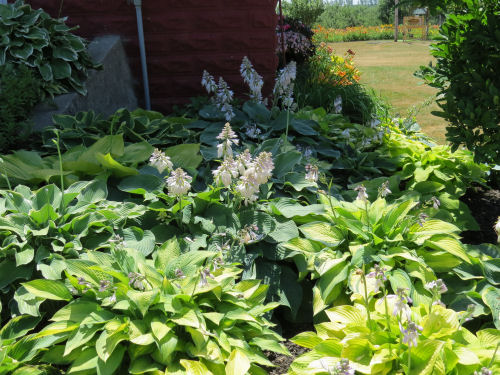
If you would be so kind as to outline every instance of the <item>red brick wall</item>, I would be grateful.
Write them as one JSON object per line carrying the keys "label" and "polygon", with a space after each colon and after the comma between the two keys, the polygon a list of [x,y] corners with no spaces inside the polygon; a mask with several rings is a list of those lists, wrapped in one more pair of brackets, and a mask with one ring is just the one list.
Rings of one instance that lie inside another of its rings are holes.
{"label": "red brick wall", "polygon": [[[187,102],[190,97],[204,93],[200,85],[203,68],[216,77],[222,76],[238,94],[246,91],[239,73],[239,66],[243,57],[247,54],[259,73],[264,76],[265,83],[264,90],[268,92],[272,86],[278,61],[275,52],[277,40],[275,34],[277,19],[275,14],[276,0],[143,0],[143,14],[151,97],[153,109],[166,110],[173,104]],[[126,0],[64,0],[61,15],[68,17],[68,25],[81,25],[76,33],[90,39],[95,36],[111,34],[118,34],[122,36],[126,50],[137,84],[136,91],[139,97],[142,96],[142,77],[140,65],[135,10],[134,6],[128,4]],[[53,16],[57,16],[62,0],[27,0],[35,8],[43,8]]]}

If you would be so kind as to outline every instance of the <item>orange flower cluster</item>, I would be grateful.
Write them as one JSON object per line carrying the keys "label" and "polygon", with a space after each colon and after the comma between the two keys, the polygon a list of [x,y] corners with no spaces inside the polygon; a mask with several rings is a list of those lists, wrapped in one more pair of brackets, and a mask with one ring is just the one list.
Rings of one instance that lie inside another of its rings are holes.
{"label": "orange flower cluster", "polygon": [[360,78],[360,71],[354,66],[353,59],[355,54],[352,50],[348,50],[343,57],[335,55],[334,50],[324,43],[320,43],[316,50],[316,54],[311,58],[310,62],[311,66],[315,73],[316,81],[319,83],[324,83],[336,86],[340,85],[345,86],[358,82]]}
{"label": "orange flower cluster", "polygon": [[[327,42],[342,42],[364,40],[374,40],[389,39],[393,38],[394,32],[394,26],[391,24],[384,24],[386,25],[372,26],[368,26],[348,27],[344,29],[340,29],[326,28],[320,25],[312,29],[315,34],[313,38],[314,43]],[[429,38],[432,39],[438,35],[439,26],[435,25],[429,25]]]}

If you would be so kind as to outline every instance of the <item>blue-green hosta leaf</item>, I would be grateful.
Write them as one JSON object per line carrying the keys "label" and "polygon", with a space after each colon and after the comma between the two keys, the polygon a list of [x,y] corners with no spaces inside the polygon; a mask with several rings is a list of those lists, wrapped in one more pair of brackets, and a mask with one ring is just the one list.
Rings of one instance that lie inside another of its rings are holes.
{"label": "blue-green hosta leaf", "polygon": [[294,221],[290,220],[284,220],[281,218],[276,219],[276,226],[274,230],[268,235],[271,239],[279,243],[287,242],[288,241],[299,236],[299,232],[297,227]]}
{"label": "blue-green hosta leaf", "polygon": [[273,174],[275,177],[279,179],[283,177],[288,173],[293,171],[294,167],[301,161],[302,157],[302,153],[295,151],[290,151],[288,152],[279,154],[274,160],[275,168]]}
{"label": "blue-green hosta leaf", "polygon": [[226,375],[246,375],[250,367],[250,362],[249,358],[245,354],[245,353],[236,348],[231,353],[228,359],[225,370]]}
{"label": "blue-green hosta leaf", "polygon": [[40,316],[40,311],[39,307],[45,299],[34,295],[26,290],[25,288],[21,286],[16,290],[14,295],[14,299],[17,303],[17,308],[21,314],[27,314],[33,316]]}
{"label": "blue-green hosta leaf", "polygon": [[285,175],[285,185],[291,186],[294,190],[299,191],[301,191],[306,188],[311,187],[317,187],[317,183],[312,181],[306,180],[305,177],[305,173],[300,173],[292,172]]}
{"label": "blue-green hosta leaf", "polygon": [[484,274],[487,279],[491,284],[499,286],[500,282],[500,259],[492,259],[490,260],[486,260],[482,262],[482,263],[484,267]]}
{"label": "blue-green hosta leaf", "polygon": [[264,212],[253,210],[242,210],[239,214],[240,223],[242,227],[256,225],[258,229],[256,231],[257,234],[266,236],[276,228],[276,223],[272,217],[268,214]]}
{"label": "blue-green hosta leaf", "polygon": [[154,175],[145,175],[141,174],[139,175],[129,176],[124,179],[119,183],[118,188],[123,191],[135,194],[139,194],[144,195],[148,193],[153,193],[156,191],[162,191],[164,185],[164,181],[160,178]]}
{"label": "blue-green hosta leaf", "polygon": [[344,240],[344,235],[340,229],[333,225],[329,223],[323,222],[313,222],[302,225],[298,228],[303,234],[307,238],[311,240],[320,242],[328,246],[335,247],[342,243]]}
{"label": "blue-green hosta leaf", "polygon": [[73,299],[71,294],[67,287],[61,281],[39,279],[37,280],[33,280],[22,284],[25,289],[30,293],[37,297],[45,299],[54,300],[62,300],[69,301]]}
{"label": "blue-green hosta leaf", "polygon": [[59,216],[59,215],[55,210],[53,206],[49,203],[47,203],[39,210],[32,210],[29,215],[33,220],[36,224],[41,225],[47,223],[49,220],[52,221],[56,220]]}
{"label": "blue-green hosta leaf", "polygon": [[143,231],[143,230],[137,227],[130,227],[123,230],[123,236],[126,248],[132,248],[137,250],[145,256],[149,255],[154,251],[155,243],[155,236],[151,231],[147,230]]}
{"label": "blue-green hosta leaf", "polygon": [[180,145],[173,146],[164,150],[165,154],[170,157],[171,160],[174,165],[174,168],[195,169],[199,166],[203,159],[203,157],[199,154],[200,148],[200,144],[182,144]]}
{"label": "blue-green hosta leaf", "polygon": [[471,262],[466,252],[464,247],[460,241],[448,235],[434,235],[429,239],[424,242],[424,246],[427,246],[437,250],[442,250],[454,255],[460,258],[466,262],[471,264]]}
{"label": "blue-green hosta leaf", "polygon": [[34,49],[31,43],[23,43],[25,44],[19,47],[14,47],[9,49],[10,54],[15,58],[21,60],[25,60],[33,54]]}
{"label": "blue-green hosta leaf", "polygon": [[273,201],[270,204],[272,210],[275,214],[279,214],[287,218],[292,218],[296,216],[306,216],[310,214],[314,214],[321,215],[325,213],[324,205],[318,204],[308,205],[304,206],[294,200],[290,198],[280,198]]}

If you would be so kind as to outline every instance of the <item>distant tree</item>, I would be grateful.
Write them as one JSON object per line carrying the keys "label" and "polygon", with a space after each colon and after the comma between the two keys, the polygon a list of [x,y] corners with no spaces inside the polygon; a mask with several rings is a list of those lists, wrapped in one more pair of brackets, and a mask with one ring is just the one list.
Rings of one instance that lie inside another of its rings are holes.
{"label": "distant tree", "polygon": [[289,17],[300,20],[307,26],[312,26],[323,12],[325,8],[324,0],[290,0],[283,2],[283,13]]}

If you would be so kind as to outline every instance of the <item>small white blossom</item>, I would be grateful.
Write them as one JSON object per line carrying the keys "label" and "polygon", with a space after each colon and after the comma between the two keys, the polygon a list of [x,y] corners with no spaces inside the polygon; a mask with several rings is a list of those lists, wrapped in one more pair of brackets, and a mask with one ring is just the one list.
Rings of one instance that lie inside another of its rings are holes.
{"label": "small white blossom", "polygon": [[347,128],[343,131],[342,131],[341,135],[346,138],[349,138],[350,136],[350,129]]}
{"label": "small white blossom", "polygon": [[[272,158],[272,154],[269,152],[261,152],[254,160],[252,164],[254,171],[255,177],[258,184],[262,184],[267,183],[268,179],[272,176],[272,172],[274,168],[274,164]],[[249,173],[250,169],[244,173]]]}
{"label": "small white blossom", "polygon": [[230,103],[233,101],[234,92],[229,89],[229,87],[222,77],[219,78],[219,80],[215,100],[217,106],[225,115],[226,121],[230,121],[234,116],[234,112]]}
{"label": "small white blossom", "polygon": [[260,135],[262,132],[257,126],[256,124],[250,124],[245,127],[245,135],[253,139],[258,139]]}
{"label": "small white blossom", "polygon": [[421,227],[423,227],[423,225],[429,217],[428,215],[424,213],[420,213],[418,217],[418,222]]}
{"label": "small white blossom", "polygon": [[305,180],[312,182],[316,182],[318,179],[319,174],[319,170],[317,166],[316,165],[308,164],[305,166],[306,172]]}
{"label": "small white blossom", "polygon": [[253,224],[252,225],[248,225],[239,231],[239,239],[241,244],[250,244],[256,242],[260,240],[264,237],[264,234],[258,234],[257,232],[259,229],[257,225]]}
{"label": "small white blossom", "polygon": [[112,236],[109,241],[110,242],[113,244],[114,244],[115,248],[124,248],[126,245],[126,241],[125,243],[124,238],[117,234],[116,234]]}
{"label": "small white blossom", "polygon": [[375,118],[370,121],[370,126],[371,128],[375,128],[382,122],[378,119]]}
{"label": "small white blossom", "polygon": [[150,165],[156,168],[161,173],[166,169],[168,170],[166,171],[171,171],[173,167],[173,165],[170,159],[165,153],[158,149],[155,149],[149,160]]}
{"label": "small white blossom", "polygon": [[393,312],[393,316],[397,316],[401,313],[405,313],[406,316],[408,321],[412,320],[411,319],[411,310],[408,304],[412,302],[411,298],[407,295],[407,289],[399,288],[397,288],[395,297],[394,295],[389,295],[386,297],[392,296],[397,298],[396,301]]}
{"label": "small white blossom", "polygon": [[129,285],[131,285],[135,288],[140,290],[144,290],[145,288],[144,283],[143,285],[143,280],[145,280],[145,277],[139,273],[131,272],[128,275],[129,281]]}
{"label": "small white blossom", "polygon": [[190,190],[191,186],[192,177],[188,175],[185,171],[180,168],[178,168],[172,172],[170,176],[166,179],[168,191],[170,196],[179,196],[184,195]]}
{"label": "small white blossom", "polygon": [[200,280],[199,284],[202,288],[203,287],[208,285],[207,277],[209,277],[214,280],[214,276],[213,276],[208,268],[204,268],[200,273]]}

